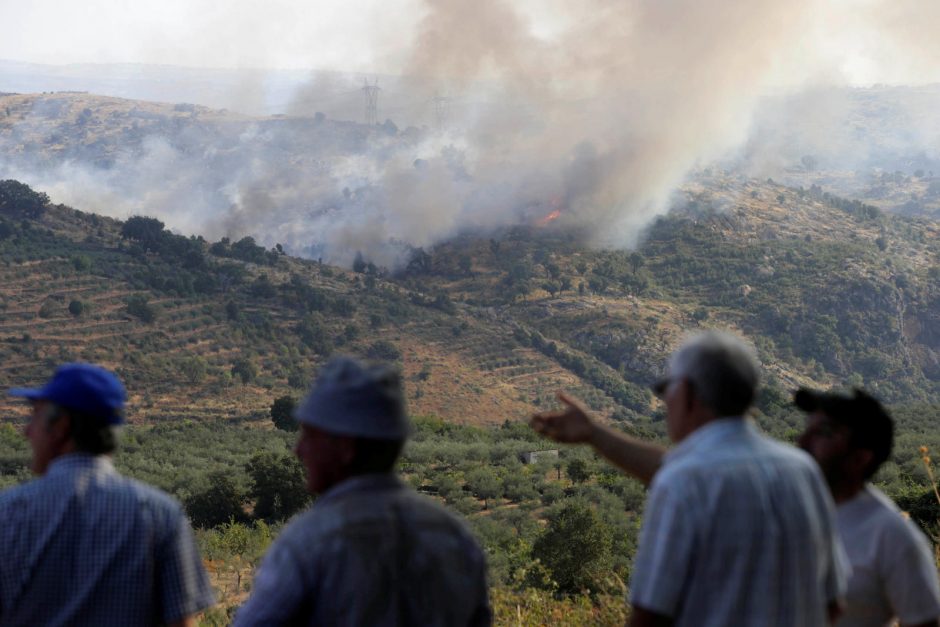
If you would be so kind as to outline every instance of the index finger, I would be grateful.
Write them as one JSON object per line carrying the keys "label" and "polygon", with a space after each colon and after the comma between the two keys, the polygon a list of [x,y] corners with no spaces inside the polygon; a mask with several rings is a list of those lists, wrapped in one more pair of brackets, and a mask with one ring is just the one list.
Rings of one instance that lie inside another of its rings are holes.
{"label": "index finger", "polygon": [[556,397],[564,404],[571,408],[579,411],[583,413],[587,413],[586,407],[584,405],[580,400],[570,395],[564,391],[559,390],[556,394]]}

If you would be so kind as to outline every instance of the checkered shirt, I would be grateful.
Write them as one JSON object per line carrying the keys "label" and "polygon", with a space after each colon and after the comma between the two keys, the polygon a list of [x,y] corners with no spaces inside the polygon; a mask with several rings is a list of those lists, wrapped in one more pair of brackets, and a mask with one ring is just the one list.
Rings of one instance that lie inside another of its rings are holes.
{"label": "checkered shirt", "polygon": [[235,626],[311,625],[389,627],[394,626],[450,627],[485,626],[491,623],[483,553],[463,523],[446,510],[405,486],[391,474],[375,474],[350,478],[325,493],[314,505],[285,528],[267,554],[252,585],[252,596],[236,615]]}
{"label": "checkered shirt", "polygon": [[188,521],[179,504],[165,493],[117,474],[108,456],[70,454],[55,459],[44,476],[0,494],[0,625],[44,626],[67,625],[149,625],[177,621],[215,603]]}
{"label": "checkered shirt", "polygon": [[718,626],[807,627],[827,625],[827,604],[845,594],[848,565],[835,527],[833,502],[816,463],[803,452],[762,435],[748,419],[730,418],[713,421],[695,431],[669,453],[651,485],[631,581],[631,602],[638,607],[674,618],[676,626]]}

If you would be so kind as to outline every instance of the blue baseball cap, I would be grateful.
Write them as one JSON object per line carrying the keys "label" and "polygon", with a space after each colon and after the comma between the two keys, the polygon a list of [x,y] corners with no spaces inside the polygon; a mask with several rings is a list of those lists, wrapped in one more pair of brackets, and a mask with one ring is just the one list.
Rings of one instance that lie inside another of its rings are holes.
{"label": "blue baseball cap", "polygon": [[400,376],[397,370],[386,366],[365,364],[349,357],[338,357],[329,361],[322,369],[308,394],[295,411],[293,416],[298,422],[338,435],[388,440],[404,440],[409,436],[411,429],[405,406]]}
{"label": "blue baseball cap", "polygon": [[89,417],[99,419],[109,425],[117,425],[125,422],[122,410],[126,399],[126,391],[118,378],[111,372],[99,366],[85,363],[64,364],[58,368],[49,382],[43,388],[15,388],[8,390],[11,396],[24,397],[31,400],[46,400]]}

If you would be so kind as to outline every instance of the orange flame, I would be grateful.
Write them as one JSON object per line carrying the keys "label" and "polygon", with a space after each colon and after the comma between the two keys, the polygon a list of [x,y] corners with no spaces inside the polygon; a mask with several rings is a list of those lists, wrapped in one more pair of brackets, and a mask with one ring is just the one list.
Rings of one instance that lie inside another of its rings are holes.
{"label": "orange flame", "polygon": [[543,227],[560,217],[561,213],[560,210],[556,209],[539,219],[536,223],[538,227]]}

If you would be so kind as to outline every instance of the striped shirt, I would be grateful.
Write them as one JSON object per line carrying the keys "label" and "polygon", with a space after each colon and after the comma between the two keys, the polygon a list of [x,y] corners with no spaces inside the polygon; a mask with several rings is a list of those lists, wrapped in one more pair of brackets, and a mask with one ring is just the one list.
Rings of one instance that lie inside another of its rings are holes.
{"label": "striped shirt", "polygon": [[65,625],[149,625],[180,620],[213,604],[213,596],[194,541],[191,528],[179,504],[168,495],[117,473],[108,457],[76,453],[55,458],[44,476],[0,494],[0,625],[46,626]]}
{"label": "striped shirt", "polygon": [[827,606],[846,592],[847,562],[835,529],[833,501],[815,462],[806,453],[763,436],[748,419],[729,418],[713,421],[695,431],[667,455],[651,486],[631,582],[631,601],[635,606],[674,618],[677,626],[749,625],[807,627],[827,624]]}
{"label": "striped shirt", "polygon": [[252,596],[236,615],[235,626],[311,625],[387,627],[392,626],[452,627],[489,625],[491,621],[483,553],[462,522],[433,502],[409,489],[392,474],[373,474],[349,478],[326,492],[314,505],[285,528],[267,554],[252,585]]}

